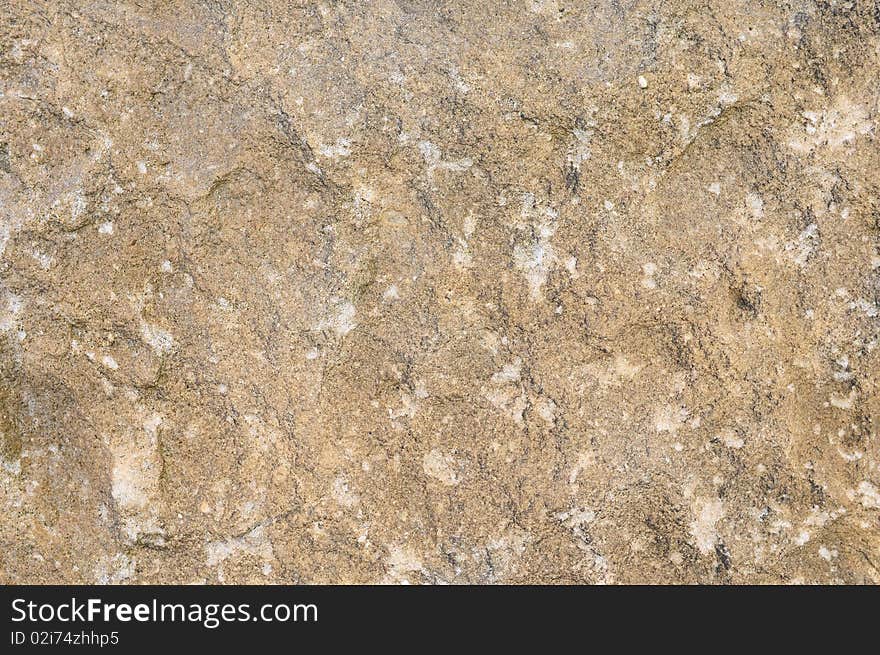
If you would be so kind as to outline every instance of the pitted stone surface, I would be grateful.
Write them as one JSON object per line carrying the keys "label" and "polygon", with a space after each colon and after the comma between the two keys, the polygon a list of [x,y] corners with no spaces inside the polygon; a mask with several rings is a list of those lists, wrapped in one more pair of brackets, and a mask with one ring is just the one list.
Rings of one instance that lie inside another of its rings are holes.
{"label": "pitted stone surface", "polygon": [[880,147],[880,12],[873,2],[449,0],[93,2],[10,0],[0,5],[0,583],[376,583],[880,583],[880,349]]}

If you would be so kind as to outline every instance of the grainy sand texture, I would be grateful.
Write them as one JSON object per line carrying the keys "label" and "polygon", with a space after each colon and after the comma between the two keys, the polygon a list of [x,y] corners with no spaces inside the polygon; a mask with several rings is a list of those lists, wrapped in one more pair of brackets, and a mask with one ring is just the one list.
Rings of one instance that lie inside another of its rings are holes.
{"label": "grainy sand texture", "polygon": [[0,583],[880,583],[880,146],[880,4],[874,1],[754,0],[342,0],[4,0],[0,5]]}

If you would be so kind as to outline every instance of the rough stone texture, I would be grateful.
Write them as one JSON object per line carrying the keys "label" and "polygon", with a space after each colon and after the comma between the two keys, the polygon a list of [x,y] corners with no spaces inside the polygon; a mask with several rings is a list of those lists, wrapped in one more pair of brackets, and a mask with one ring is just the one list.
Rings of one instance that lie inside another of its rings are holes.
{"label": "rough stone texture", "polygon": [[3,0],[0,20],[0,582],[705,583],[880,583],[880,348],[880,149],[877,142],[880,77],[880,4],[870,1],[408,0],[364,2]]}

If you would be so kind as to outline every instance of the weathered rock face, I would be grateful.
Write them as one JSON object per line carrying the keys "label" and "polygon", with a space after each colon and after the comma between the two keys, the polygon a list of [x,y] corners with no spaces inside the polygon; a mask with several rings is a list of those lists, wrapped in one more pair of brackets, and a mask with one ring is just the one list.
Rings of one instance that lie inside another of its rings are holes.
{"label": "weathered rock face", "polygon": [[880,77],[880,12],[873,2],[501,1],[254,2],[218,1],[92,2],[11,0],[0,11],[0,582],[817,582],[880,583],[880,354],[880,149],[877,142]]}

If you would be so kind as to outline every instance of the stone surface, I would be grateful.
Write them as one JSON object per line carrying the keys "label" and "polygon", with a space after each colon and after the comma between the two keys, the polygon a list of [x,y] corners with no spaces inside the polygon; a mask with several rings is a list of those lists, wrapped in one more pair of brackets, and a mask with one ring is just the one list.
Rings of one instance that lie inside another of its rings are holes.
{"label": "stone surface", "polygon": [[379,0],[375,2],[5,0],[0,18],[0,582],[703,583],[880,583],[880,353],[880,149],[877,142],[880,77],[880,7],[876,2]]}

